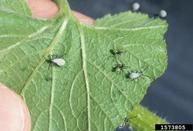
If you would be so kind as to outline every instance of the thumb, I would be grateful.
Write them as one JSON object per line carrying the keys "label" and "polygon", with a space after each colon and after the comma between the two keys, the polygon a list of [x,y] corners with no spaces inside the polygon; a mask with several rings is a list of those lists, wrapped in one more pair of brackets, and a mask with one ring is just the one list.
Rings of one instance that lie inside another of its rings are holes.
{"label": "thumb", "polygon": [[31,123],[29,112],[26,105],[25,104],[19,96],[14,93],[14,92],[2,85],[0,85],[0,131],[30,131]]}

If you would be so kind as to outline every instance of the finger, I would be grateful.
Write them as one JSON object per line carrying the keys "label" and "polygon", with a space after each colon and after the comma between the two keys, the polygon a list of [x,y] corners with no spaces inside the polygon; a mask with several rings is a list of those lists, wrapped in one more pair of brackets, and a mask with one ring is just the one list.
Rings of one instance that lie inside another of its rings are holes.
{"label": "finger", "polygon": [[94,20],[90,17],[84,15],[78,12],[74,11],[73,13],[76,18],[81,22],[89,25],[93,25],[94,24]]}
{"label": "finger", "polygon": [[[32,15],[33,17],[38,18],[48,19],[53,17],[57,14],[58,10],[59,10],[57,6],[53,1],[49,0],[28,0],[28,4],[30,9],[31,9]],[[74,11],[73,13],[78,20],[83,23],[91,25],[94,24],[94,20],[93,19],[78,12]]]}
{"label": "finger", "polygon": [[51,18],[56,15],[58,11],[58,7],[57,6],[53,1],[49,0],[28,0],[28,5],[31,10],[32,16],[36,18],[44,18],[46,19]]}
{"label": "finger", "polygon": [[0,85],[0,131],[30,131],[31,126],[31,122],[29,112],[26,105],[25,104],[19,96],[14,93],[14,92],[2,85]]}

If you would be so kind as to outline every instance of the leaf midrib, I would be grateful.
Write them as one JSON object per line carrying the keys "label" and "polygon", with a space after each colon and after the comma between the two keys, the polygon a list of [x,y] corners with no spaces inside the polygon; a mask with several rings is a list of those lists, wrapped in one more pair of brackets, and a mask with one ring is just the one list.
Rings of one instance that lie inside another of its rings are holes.
{"label": "leaf midrib", "polygon": [[[64,18],[63,22],[60,27],[58,32],[50,45],[47,49],[47,51],[46,56],[50,55],[50,53],[52,54],[53,47],[59,42],[60,38],[62,38],[65,30],[67,26],[68,22],[68,21],[69,20]],[[54,78],[55,78],[54,68],[52,65],[52,78],[51,93],[50,101],[49,114],[49,125],[48,130],[51,131],[52,131],[52,127],[51,129],[52,123],[52,114],[54,99],[55,95],[54,97],[55,86],[55,82]],[[45,59],[44,60],[45,62]]]}
{"label": "leaf midrib", "polygon": [[90,99],[91,101],[90,96],[90,87],[88,78],[87,65],[86,59],[87,59],[86,51],[85,42],[85,37],[83,31],[81,27],[81,25],[77,25],[80,35],[80,41],[81,51],[82,65],[84,77],[86,86],[86,90],[87,94],[86,92],[87,98],[87,109],[88,125],[88,131],[91,131],[91,108],[90,106],[91,104]]}

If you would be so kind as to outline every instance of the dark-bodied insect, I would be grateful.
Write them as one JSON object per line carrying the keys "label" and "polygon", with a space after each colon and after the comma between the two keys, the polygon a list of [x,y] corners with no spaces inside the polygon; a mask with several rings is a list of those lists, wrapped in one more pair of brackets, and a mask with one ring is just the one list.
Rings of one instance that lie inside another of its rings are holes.
{"label": "dark-bodied insect", "polygon": [[119,72],[123,71],[126,67],[124,64],[120,63],[116,64],[113,68],[112,66],[112,72]]}
{"label": "dark-bodied insect", "polygon": [[65,64],[65,60],[62,58],[57,58],[56,56],[54,57],[50,55],[48,60],[46,60],[50,65],[54,65],[60,67],[64,66]]}
{"label": "dark-bodied insect", "polygon": [[120,55],[124,52],[120,50],[118,50],[110,49],[110,52],[113,56]]}
{"label": "dark-bodied insect", "polygon": [[48,82],[52,80],[52,77],[45,77],[45,80]]}
{"label": "dark-bodied insect", "polygon": [[139,78],[144,74],[141,72],[133,71],[135,72],[128,72],[126,75],[127,80],[128,79],[135,80]]}

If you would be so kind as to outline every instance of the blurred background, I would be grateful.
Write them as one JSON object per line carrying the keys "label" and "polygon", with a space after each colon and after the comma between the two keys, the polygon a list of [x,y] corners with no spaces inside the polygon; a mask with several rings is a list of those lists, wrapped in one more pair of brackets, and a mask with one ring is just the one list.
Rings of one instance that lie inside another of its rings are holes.
{"label": "blurred background", "polygon": [[170,123],[193,123],[193,0],[69,0],[71,8],[94,18],[98,18],[103,16],[108,13],[113,14],[124,11],[131,10],[131,6],[133,2],[138,2],[141,6],[141,11],[150,15],[158,14],[161,9],[166,10],[168,15],[166,19],[169,23],[169,27],[168,31],[165,36],[167,43],[168,48],[169,62],[167,70],[165,74],[160,78],[153,83],[149,89],[147,94],[141,104],[148,108],[160,116],[167,119]]}

